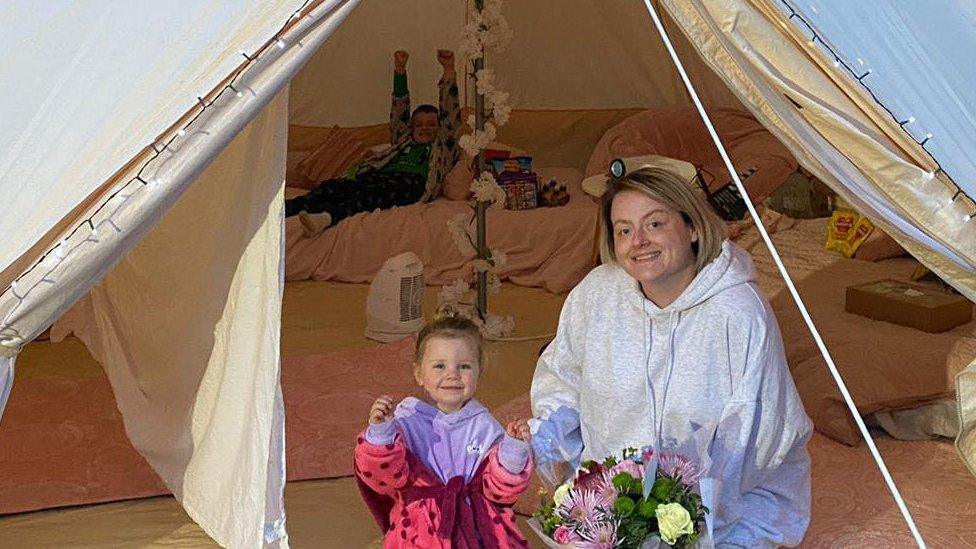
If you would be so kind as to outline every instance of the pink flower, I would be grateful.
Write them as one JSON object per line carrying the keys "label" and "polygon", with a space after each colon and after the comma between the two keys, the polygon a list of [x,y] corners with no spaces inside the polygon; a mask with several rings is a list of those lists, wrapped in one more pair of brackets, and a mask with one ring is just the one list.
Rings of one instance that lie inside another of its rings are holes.
{"label": "pink flower", "polygon": [[622,472],[627,473],[634,478],[638,479],[642,479],[644,475],[644,467],[641,465],[629,459],[625,459],[610,469],[610,474],[611,478],[616,475]]}
{"label": "pink flower", "polygon": [[593,527],[587,534],[584,541],[577,542],[575,547],[582,549],[614,549],[618,544],[616,532],[618,525],[614,523],[603,523]]}
{"label": "pink flower", "polygon": [[605,509],[610,510],[613,506],[617,499],[618,495],[616,488],[612,485],[612,476],[611,471],[604,471],[601,477],[601,481],[594,489],[599,505]]}
{"label": "pink flower", "polygon": [[641,457],[642,461],[645,463],[650,460],[651,457],[653,456],[654,452],[653,448],[649,447],[645,447],[642,452]]}
{"label": "pink flower", "polygon": [[555,530],[553,534],[553,539],[560,544],[569,544],[580,540],[581,539],[573,530],[563,524]]}
{"label": "pink flower", "polygon": [[597,521],[599,510],[599,502],[594,491],[590,490],[583,490],[575,489],[568,501],[557,511],[564,520],[569,520],[579,524],[589,524]]}
{"label": "pink flower", "polygon": [[693,486],[698,480],[701,474],[694,462],[682,455],[671,453],[661,453],[659,456],[658,471],[664,475],[672,478],[676,478],[680,476],[682,484],[689,486]]}

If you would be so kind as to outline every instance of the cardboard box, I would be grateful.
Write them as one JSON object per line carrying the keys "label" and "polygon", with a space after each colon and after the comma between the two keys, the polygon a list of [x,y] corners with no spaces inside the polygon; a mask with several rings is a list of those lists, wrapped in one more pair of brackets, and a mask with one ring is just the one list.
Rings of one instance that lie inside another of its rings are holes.
{"label": "cardboard box", "polygon": [[870,318],[913,328],[932,333],[942,332],[972,321],[973,315],[973,304],[963,297],[926,286],[906,282],[887,279],[851,286],[846,289],[845,311]]}
{"label": "cardboard box", "polygon": [[506,203],[505,208],[511,210],[522,210],[533,209],[538,206],[538,178],[535,173],[530,172],[514,174],[507,173],[499,177],[498,182],[501,187],[506,193]]}

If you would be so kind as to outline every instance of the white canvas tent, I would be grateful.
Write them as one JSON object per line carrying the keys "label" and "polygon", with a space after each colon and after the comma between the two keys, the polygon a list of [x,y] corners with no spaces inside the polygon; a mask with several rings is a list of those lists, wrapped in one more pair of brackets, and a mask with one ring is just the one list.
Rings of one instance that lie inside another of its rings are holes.
{"label": "white canvas tent", "polygon": [[[389,89],[376,87],[366,75],[387,74],[391,49],[426,51],[455,44],[467,10],[460,0],[388,2],[226,0],[219,6],[13,3],[0,8],[6,59],[0,74],[0,195],[6,197],[0,219],[0,350],[0,407],[5,400],[18,351],[91,289],[95,328],[80,336],[107,370],[130,438],[195,520],[222,546],[286,543],[283,525],[283,425],[278,356],[283,261],[281,203],[287,124],[358,125],[383,121]],[[770,0],[663,0],[657,5],[666,15],[680,55],[707,104],[719,106],[741,103],[791,150],[799,161],[970,299],[976,298],[976,240],[970,197],[973,171],[973,80],[953,71],[960,41],[976,42],[974,26],[953,25],[955,42],[920,39],[914,24],[928,29],[939,12],[949,20],[973,22],[973,12],[953,0],[932,4],[875,1],[855,8],[837,0],[815,2],[816,9]],[[504,11],[514,30],[514,44],[488,62],[519,109],[605,109],[687,104],[687,96],[642,2],[562,0],[510,3]],[[976,375],[973,371],[958,378],[963,427],[958,443],[964,459],[976,459]],[[865,80],[847,70],[860,58],[878,69]],[[411,81],[434,80],[419,64]],[[931,147],[918,144],[931,132]],[[912,116],[919,126],[899,124]]]}

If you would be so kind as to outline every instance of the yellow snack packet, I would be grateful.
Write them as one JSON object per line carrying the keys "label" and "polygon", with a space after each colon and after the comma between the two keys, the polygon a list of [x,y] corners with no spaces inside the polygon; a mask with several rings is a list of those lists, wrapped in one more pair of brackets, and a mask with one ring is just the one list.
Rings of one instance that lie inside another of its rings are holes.
{"label": "yellow snack packet", "polygon": [[825,249],[836,251],[847,257],[851,257],[853,252],[849,243],[849,239],[853,233],[854,227],[861,216],[855,212],[847,210],[838,210],[833,213],[828,223],[827,232],[827,239],[825,245]]}
{"label": "yellow snack packet", "polygon": [[848,241],[850,253],[847,257],[852,257],[860,246],[874,230],[874,225],[865,217],[861,216],[855,224]]}

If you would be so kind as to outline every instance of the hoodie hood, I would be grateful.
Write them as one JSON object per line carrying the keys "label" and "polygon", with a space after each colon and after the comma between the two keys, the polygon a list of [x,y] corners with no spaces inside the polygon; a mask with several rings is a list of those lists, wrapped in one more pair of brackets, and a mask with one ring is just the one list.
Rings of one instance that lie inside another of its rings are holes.
{"label": "hoodie hood", "polygon": [[698,273],[689,285],[673,303],[662,309],[644,296],[639,284],[621,268],[617,269],[619,273],[619,281],[632,304],[649,315],[668,314],[684,311],[700,305],[715,295],[740,285],[756,282],[757,276],[751,257],[748,252],[727,239],[723,244],[721,253]]}

